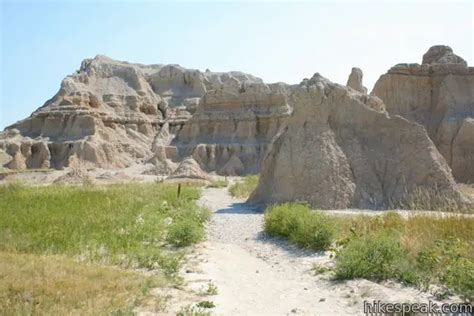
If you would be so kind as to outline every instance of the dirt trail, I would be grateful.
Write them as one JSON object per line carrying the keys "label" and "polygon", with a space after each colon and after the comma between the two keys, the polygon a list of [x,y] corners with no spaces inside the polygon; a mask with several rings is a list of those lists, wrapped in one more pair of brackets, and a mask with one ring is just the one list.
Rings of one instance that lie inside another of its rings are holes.
{"label": "dirt trail", "polygon": [[323,263],[330,260],[327,253],[310,253],[289,245],[286,241],[268,237],[263,231],[263,215],[240,201],[229,196],[226,189],[207,188],[198,203],[211,209],[213,213],[208,229],[207,241],[198,246],[194,257],[189,261],[194,270],[185,276],[188,286],[197,291],[209,282],[217,286],[219,294],[205,298],[214,302],[216,306],[212,311],[214,315],[318,315],[363,314],[363,301],[379,300],[397,302],[425,302],[432,297],[427,293],[392,282],[378,284],[365,280],[355,280],[336,283],[326,274],[316,276],[310,271],[314,263]]}

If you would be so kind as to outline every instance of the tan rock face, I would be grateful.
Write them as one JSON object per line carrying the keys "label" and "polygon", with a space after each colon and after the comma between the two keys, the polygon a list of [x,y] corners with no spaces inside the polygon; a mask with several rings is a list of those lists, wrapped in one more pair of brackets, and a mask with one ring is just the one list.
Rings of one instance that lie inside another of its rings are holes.
{"label": "tan rock face", "polygon": [[290,112],[284,98],[284,88],[264,84],[261,79],[240,72],[218,73],[186,69],[177,65],[145,65],[116,61],[104,56],[98,56],[93,59],[85,59],[76,73],[65,78],[58,93],[28,118],[9,127],[0,136],[0,150],[2,154],[2,166],[16,169],[49,167],[60,168],[79,163],[99,167],[123,167],[136,163],[153,162],[159,173],[172,174],[180,167],[179,173],[187,174],[183,169],[198,170],[187,158],[194,159],[205,172],[217,171],[226,174],[240,174],[258,171],[263,154],[269,142]]}
{"label": "tan rock face", "polygon": [[458,63],[467,66],[467,64],[465,60],[459,56],[455,55],[451,47],[442,45],[433,46],[423,55],[422,64],[447,64]]}
{"label": "tan rock face", "polygon": [[429,135],[450,166],[456,180],[462,182],[474,182],[474,133],[472,128],[474,116],[474,67],[466,67],[466,62],[458,56],[454,55],[451,49],[445,46],[434,46],[423,57],[423,64],[400,64],[393,67],[377,81],[371,94],[379,97],[385,102],[388,113],[400,115],[423,125],[427,130]]}
{"label": "tan rock face", "polygon": [[456,200],[461,199],[460,194],[454,189],[455,184],[448,166],[431,141],[423,127],[400,117],[392,117],[382,110],[371,108],[371,97],[331,82],[317,74],[312,79],[301,83],[289,96],[289,104],[294,107],[294,114],[289,120],[288,125],[275,139],[263,163],[261,177],[257,188],[250,198],[250,202],[269,203],[292,201],[305,201],[317,208],[327,209],[356,207],[361,208],[376,208],[403,204],[408,197],[407,192],[413,192],[417,189],[435,190],[444,197],[448,196]]}
{"label": "tan rock face", "polygon": [[365,94],[367,93],[367,88],[363,86],[363,73],[361,69],[356,67],[352,68],[351,73],[349,76],[346,86]]}

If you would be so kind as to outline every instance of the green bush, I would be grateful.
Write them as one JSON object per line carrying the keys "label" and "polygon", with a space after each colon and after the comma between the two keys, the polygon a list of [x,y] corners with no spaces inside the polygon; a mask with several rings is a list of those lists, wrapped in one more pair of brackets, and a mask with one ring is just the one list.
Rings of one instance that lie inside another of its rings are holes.
{"label": "green bush", "polygon": [[297,229],[291,232],[289,238],[291,241],[305,248],[311,249],[316,251],[321,250],[325,250],[329,248],[333,240],[333,227],[328,217],[320,212],[314,212],[305,217],[297,219]]}
{"label": "green bush", "polygon": [[201,228],[200,223],[195,221],[192,219],[185,220],[181,220],[171,225],[169,229],[167,237],[167,241],[172,244],[179,247],[184,247],[201,241],[204,235],[204,232]]}
{"label": "green bush", "polygon": [[400,244],[399,235],[391,231],[383,231],[379,233],[367,235],[362,237],[357,237],[352,239],[337,253],[336,260],[335,274],[337,279],[344,279],[363,278],[375,280],[381,280],[395,277],[400,274],[399,267],[401,258],[403,258],[403,250]]}
{"label": "green bush", "polygon": [[296,229],[298,224],[298,218],[307,217],[310,211],[308,207],[304,204],[288,203],[283,203],[285,204],[276,205],[269,207],[266,211],[264,215],[264,219],[265,231],[269,234],[274,236],[289,237],[290,233]]}
{"label": "green bush", "polygon": [[328,249],[333,241],[334,229],[328,216],[320,212],[311,211],[307,205],[301,204],[287,203],[270,207],[266,212],[264,218],[264,223],[266,232],[274,236],[288,237],[290,241],[302,247],[318,251]]}

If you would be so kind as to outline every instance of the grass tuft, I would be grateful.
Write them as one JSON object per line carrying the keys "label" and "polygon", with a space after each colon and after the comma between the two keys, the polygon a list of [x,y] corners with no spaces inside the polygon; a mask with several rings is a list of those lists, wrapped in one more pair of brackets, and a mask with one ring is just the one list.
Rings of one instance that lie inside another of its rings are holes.
{"label": "grass tuft", "polygon": [[243,178],[242,180],[235,183],[229,187],[229,192],[233,197],[242,198],[248,198],[257,186],[258,185],[259,177],[258,175],[251,175],[253,176],[248,176]]}

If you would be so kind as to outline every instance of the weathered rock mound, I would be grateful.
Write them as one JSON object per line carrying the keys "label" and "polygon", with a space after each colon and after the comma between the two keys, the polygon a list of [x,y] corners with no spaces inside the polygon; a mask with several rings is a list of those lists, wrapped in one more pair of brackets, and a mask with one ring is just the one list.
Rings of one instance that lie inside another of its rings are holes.
{"label": "weathered rock mound", "polygon": [[464,60],[453,53],[452,49],[446,46],[434,46],[424,55],[422,64],[399,64],[393,67],[377,81],[371,94],[379,97],[385,102],[388,113],[400,115],[423,125],[427,130],[430,137],[451,168],[456,180],[462,182],[474,182],[474,67],[468,67]]}
{"label": "weathered rock mound", "polygon": [[217,73],[186,69],[176,65],[145,65],[116,61],[104,56],[98,56],[93,59],[85,59],[76,73],[65,78],[58,93],[28,118],[9,127],[0,135],[0,149],[3,166],[14,169],[37,168],[60,168],[78,164],[107,168],[128,166],[135,163],[156,163],[158,173],[171,174],[176,171],[185,174],[199,168],[187,158],[194,159],[205,172],[217,171],[226,174],[241,174],[258,171],[266,146],[290,112],[283,95],[284,89],[266,85],[261,79],[239,72]]}
{"label": "weathered rock mound", "polygon": [[263,163],[261,177],[257,188],[250,198],[250,202],[269,203],[292,201],[305,201],[317,208],[327,209],[350,208],[379,208],[403,204],[408,197],[408,193],[418,190],[436,190],[440,197],[461,200],[460,194],[454,188],[455,184],[448,166],[433,144],[422,126],[398,116],[389,116],[372,97],[333,83],[315,73],[312,79],[303,82],[289,95],[289,102],[294,108],[294,113],[287,126],[275,139]]}
{"label": "weathered rock mound", "polygon": [[356,67],[353,67],[349,76],[348,79],[346,86],[365,94],[367,93],[367,89],[363,84],[363,73],[361,69]]}

